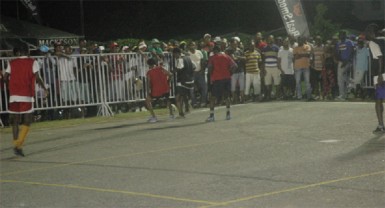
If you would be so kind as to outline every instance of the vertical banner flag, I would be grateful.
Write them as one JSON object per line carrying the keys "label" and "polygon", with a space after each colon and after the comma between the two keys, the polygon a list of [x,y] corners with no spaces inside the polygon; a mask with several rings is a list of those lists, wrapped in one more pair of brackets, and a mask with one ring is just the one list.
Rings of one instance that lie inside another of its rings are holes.
{"label": "vertical banner flag", "polygon": [[286,29],[287,33],[294,36],[294,37],[303,36],[309,37],[310,35],[309,31],[305,14],[301,4],[300,0],[275,0],[279,11]]}
{"label": "vertical banner flag", "polygon": [[36,0],[20,0],[23,4],[30,12],[34,18],[37,22],[38,24],[42,24],[42,22],[39,14],[39,10],[37,5]]}

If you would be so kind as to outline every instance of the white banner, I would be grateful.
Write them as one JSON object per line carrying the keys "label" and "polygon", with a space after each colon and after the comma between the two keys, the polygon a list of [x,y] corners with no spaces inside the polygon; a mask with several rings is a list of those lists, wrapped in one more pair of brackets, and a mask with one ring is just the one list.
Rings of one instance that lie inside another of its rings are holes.
{"label": "white banner", "polygon": [[295,37],[302,36],[309,37],[310,35],[306,18],[300,0],[275,0],[279,11],[281,15],[284,25],[288,34],[292,35]]}

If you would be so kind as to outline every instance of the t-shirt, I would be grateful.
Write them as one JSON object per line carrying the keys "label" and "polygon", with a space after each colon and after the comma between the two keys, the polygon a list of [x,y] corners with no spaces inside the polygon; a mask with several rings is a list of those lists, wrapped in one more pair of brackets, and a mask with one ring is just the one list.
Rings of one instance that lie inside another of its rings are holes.
{"label": "t-shirt", "polygon": [[351,40],[347,39],[345,41],[337,43],[336,46],[337,53],[342,61],[351,61],[352,59],[353,52],[354,48],[354,44]]}
{"label": "t-shirt", "polygon": [[267,45],[264,49],[263,47],[262,53],[264,56],[265,67],[268,68],[274,68],[278,66],[278,56],[279,48],[277,45],[273,44],[274,45]]}
{"label": "t-shirt", "polygon": [[291,48],[287,49],[281,48],[279,52],[278,53],[278,57],[280,58],[281,62],[281,68],[284,72],[286,74],[294,74],[293,65],[293,49]]}
{"label": "t-shirt", "polygon": [[376,43],[372,41],[369,41],[369,45],[368,43],[370,50],[370,51],[372,54],[373,59],[377,59],[380,57],[378,56],[383,56],[382,52],[381,51],[380,46]]}
{"label": "t-shirt", "polygon": [[75,59],[71,57],[69,58],[63,57],[59,57],[58,60],[58,72],[60,76],[60,81],[72,81],[76,80],[76,78],[74,72],[75,63]]}
{"label": "t-shirt", "polygon": [[315,70],[320,71],[323,69],[323,63],[324,51],[324,47],[322,46],[316,46],[313,48],[314,58],[314,66]]}
{"label": "t-shirt", "polygon": [[370,40],[368,44],[371,54],[372,58],[371,63],[371,67],[372,75],[378,75],[379,71],[377,70],[381,70],[381,73],[385,72],[384,71],[384,66],[382,66],[382,69],[379,69],[379,65],[378,60],[380,56],[383,56],[383,54],[380,47],[376,42],[371,41]]}
{"label": "t-shirt", "polygon": [[247,51],[245,52],[246,62],[246,73],[253,73],[251,74],[259,73],[260,69],[259,70],[259,65],[258,65],[261,60],[261,56],[259,52],[255,50],[253,51]]}
{"label": "t-shirt", "polygon": [[231,79],[231,75],[230,71],[231,67],[235,65],[236,67],[236,64],[228,55],[224,54],[215,54],[209,58],[209,61],[208,66],[213,68],[211,76],[211,81],[213,81]]}
{"label": "t-shirt", "polygon": [[150,80],[151,92],[151,96],[154,97],[159,97],[167,93],[169,93],[170,89],[170,87],[168,81],[168,77],[163,68],[159,66],[158,66],[151,69],[147,72],[147,76]]}
{"label": "t-shirt", "polygon": [[204,57],[203,53],[199,50],[195,50],[195,53],[193,53],[190,51],[189,50],[189,55],[191,60],[195,65],[196,67],[194,71],[198,72],[201,71],[201,62]]}
{"label": "t-shirt", "polygon": [[[302,57],[298,59],[294,59],[294,68],[296,69],[300,69],[309,68],[310,66],[310,57]],[[297,53],[299,55],[304,54],[310,54],[311,50],[310,46],[306,44],[302,45],[304,46],[299,46],[295,48],[294,48],[293,52],[294,58]]]}
{"label": "t-shirt", "polygon": [[354,69],[360,71],[368,71],[368,59],[370,55],[369,49],[366,47],[362,47],[364,48],[357,48],[356,51],[354,66]]}

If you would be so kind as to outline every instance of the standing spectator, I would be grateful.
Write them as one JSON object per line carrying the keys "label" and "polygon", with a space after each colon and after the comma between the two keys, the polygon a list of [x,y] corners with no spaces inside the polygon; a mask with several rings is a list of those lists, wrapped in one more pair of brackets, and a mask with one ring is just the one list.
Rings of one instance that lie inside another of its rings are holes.
{"label": "standing spectator", "polygon": [[370,55],[369,47],[368,49],[365,44],[363,39],[359,38],[357,42],[357,46],[354,58],[354,67],[353,65],[354,73],[354,82],[353,80],[355,87],[355,96],[363,98],[364,94],[363,90],[361,87],[362,82],[364,78],[365,73],[367,73],[369,67],[369,63],[368,63]]}
{"label": "standing spectator", "polygon": [[211,35],[209,34],[205,34],[203,38],[202,49],[203,50],[207,52],[209,54],[212,50],[214,46],[214,42],[211,41]]}
{"label": "standing spectator", "polygon": [[148,88],[147,86],[146,108],[150,112],[151,116],[148,120],[148,122],[153,123],[158,121],[153,109],[152,104],[152,99],[158,99],[163,98],[167,100],[167,105],[169,109],[170,113],[170,117],[174,118],[173,111],[169,97],[170,95],[170,82],[172,75],[171,73],[160,66],[157,66],[157,61],[153,58],[147,60],[147,64],[149,65],[149,70],[147,73],[147,80]]}
{"label": "standing spectator", "polygon": [[292,99],[295,93],[295,82],[293,64],[293,50],[290,46],[290,43],[288,38],[287,38],[283,41],[283,45],[280,49],[278,53],[278,66],[280,71],[281,69],[282,87],[281,85],[282,89],[283,98],[286,99]]}
{"label": "standing spectator", "polygon": [[150,52],[151,57],[157,59],[158,64],[159,63],[163,63],[164,56],[160,41],[158,39],[154,38],[155,39],[152,39],[150,47],[148,48],[149,54]]}
{"label": "standing spectator", "polygon": [[301,78],[302,74],[303,74],[305,81],[306,86],[307,100],[310,101],[312,100],[311,94],[310,75],[310,62],[311,50],[310,46],[305,43],[306,42],[304,37],[299,37],[298,40],[298,47],[297,47],[293,49],[294,61],[295,76],[296,82],[296,87],[297,99],[301,100],[302,98],[302,93]]}
{"label": "standing spectator", "polygon": [[324,67],[322,71],[322,79],[323,85],[322,83],[323,88],[322,97],[324,99],[334,99],[333,96],[333,90],[336,84],[335,75],[335,58],[334,54],[335,50],[334,46],[331,41],[332,40],[328,40],[324,48],[325,52],[324,53]]}
{"label": "standing spectator", "polygon": [[257,32],[255,36],[255,38],[254,42],[257,50],[259,50],[260,53],[263,49],[264,48],[268,45],[267,44],[263,39],[262,33],[261,32]]}
{"label": "standing spectator", "polygon": [[87,41],[84,39],[80,39],[78,45],[79,43],[79,48],[77,48],[73,50],[73,54],[76,55],[81,54],[82,47],[83,48],[87,48]]}
{"label": "standing spectator", "polygon": [[[110,73],[111,81],[110,86],[109,97],[110,101],[122,101],[124,98],[125,87],[124,82],[124,69],[123,62],[124,64],[124,59],[121,54],[118,54],[119,48],[118,44],[114,42],[110,46],[110,53],[114,53],[110,58],[111,69]],[[115,111],[119,112],[120,108],[118,105],[115,107]]]}
{"label": "standing spectator", "polygon": [[184,117],[185,115],[183,111],[183,105],[184,103],[185,107],[189,105],[188,98],[190,94],[190,92],[193,88],[194,84],[194,71],[196,68],[195,64],[192,62],[189,56],[184,56],[182,53],[181,49],[177,48],[173,48],[173,56],[175,60],[175,65],[174,63],[175,68],[174,72],[176,73],[176,104],[179,114],[180,117]]}
{"label": "standing spectator", "polygon": [[281,71],[278,68],[278,56],[279,48],[278,46],[274,44],[274,36],[270,35],[267,40],[267,44],[268,44],[264,49],[263,47],[262,53],[264,64],[264,77],[266,89],[265,87],[265,96],[266,100],[270,100],[273,89],[273,82],[275,86],[275,94],[276,98],[280,98]]}
{"label": "standing spectator", "polygon": [[[32,117],[35,87],[35,80],[45,91],[45,96],[48,94],[47,90],[43,81],[38,74],[39,68],[40,68],[38,62],[31,58],[27,57],[28,53],[29,53],[27,45],[23,45],[19,48],[15,48],[14,51],[19,57],[11,61],[10,61],[3,79],[8,82],[10,94],[9,107],[9,112],[11,116],[12,127],[13,135],[14,153],[19,156],[25,156],[22,147],[24,143],[32,122]],[[22,125],[19,127],[19,122]]]}
{"label": "standing spectator", "polygon": [[[192,102],[192,104],[194,108],[202,106],[206,106],[207,98],[207,84],[205,78],[205,68],[207,64],[207,57],[206,59],[201,51],[197,49],[196,43],[192,41],[192,42],[189,43],[188,48],[188,53],[187,53],[190,57],[191,61],[195,64],[196,67],[194,71],[194,87],[193,92],[191,96]],[[195,92],[199,92],[200,96],[200,100],[198,104]]]}
{"label": "standing spectator", "polygon": [[336,53],[337,57],[335,58],[338,60],[337,77],[338,81],[339,95],[336,100],[345,100],[347,95],[347,91],[348,75],[351,69],[354,51],[354,43],[350,40],[346,38],[346,31],[340,31],[339,34],[339,41],[336,45]]}
{"label": "standing spectator", "polygon": [[325,59],[324,54],[324,47],[322,43],[322,40],[320,36],[316,36],[315,41],[315,45],[313,48],[313,65],[311,73],[312,77],[311,82],[313,83],[311,84],[313,91],[314,96],[315,94],[315,99],[320,99],[323,86],[322,85],[322,70],[324,67],[324,63]]}
{"label": "standing spectator", "polygon": [[283,38],[279,36],[280,37],[275,38],[275,42],[278,47],[281,48],[283,45]]}
{"label": "standing spectator", "polygon": [[62,101],[66,105],[70,105],[71,103],[75,103],[78,98],[77,87],[78,87],[75,74],[76,67],[75,66],[75,61],[73,57],[71,56],[72,52],[72,49],[70,45],[65,45],[64,48],[64,52],[63,54],[60,50],[60,45],[56,45],[55,55],[58,56],[58,71],[60,79],[60,96]]}
{"label": "standing spectator", "polygon": [[[79,86],[79,102],[82,104],[90,103],[93,102],[93,98],[91,95],[90,90],[91,92],[91,87],[95,81],[94,78],[94,69],[91,56],[80,56],[78,57],[77,68],[77,78]],[[81,113],[83,118],[85,117],[87,113],[87,109],[86,107],[82,107],[81,109]],[[82,47],[81,54],[87,54],[87,49]]]}
{"label": "standing spectator", "polygon": [[209,59],[208,67],[211,80],[210,81],[212,84],[212,88],[210,100],[210,116],[206,120],[207,122],[211,122],[215,121],[214,112],[215,103],[219,98],[223,98],[226,102],[226,120],[231,120],[230,111],[230,104],[231,82],[231,71],[236,69],[237,65],[228,55],[221,53],[220,46],[214,46],[213,51],[214,55]]}
{"label": "standing spectator", "polygon": [[255,45],[253,41],[250,41],[247,51],[245,53],[246,78],[245,83],[245,99],[248,99],[250,92],[251,85],[253,85],[253,94],[252,98],[254,102],[255,101],[257,100],[256,95],[260,96],[259,99],[261,99],[261,84],[260,67],[259,67],[262,62],[261,54],[255,49]]}
{"label": "standing spectator", "polygon": [[[38,59],[38,61],[42,70],[41,69],[41,74],[49,91],[48,98],[47,96],[48,102],[48,107],[51,107],[56,106],[57,102],[56,83],[57,75],[57,65],[56,60],[50,53],[48,46],[44,45],[42,45],[39,49],[41,54],[43,58]],[[49,120],[53,120],[54,118],[54,110],[49,110],[44,113],[46,114],[44,119]]]}
{"label": "standing spectator", "polygon": [[383,117],[384,108],[383,106],[383,102],[385,98],[385,82],[382,74],[384,73],[383,64],[383,52],[378,44],[375,42],[376,38],[376,33],[378,29],[378,26],[374,24],[369,24],[365,30],[365,36],[368,42],[368,44],[371,54],[371,63],[372,71],[377,73],[372,74],[377,76],[377,80],[373,80],[378,83],[375,86],[375,109],[378,122],[378,126],[372,133],[381,133],[385,132]]}
{"label": "standing spectator", "polygon": [[[233,104],[238,103],[243,103],[244,101],[245,78],[245,57],[243,53],[239,47],[238,46],[239,42],[237,39],[233,38],[230,41],[230,46],[226,51],[227,54],[234,60],[237,65],[237,67],[233,72],[232,70],[231,81],[231,88],[232,100]],[[239,95],[238,97],[237,88],[239,89]]]}

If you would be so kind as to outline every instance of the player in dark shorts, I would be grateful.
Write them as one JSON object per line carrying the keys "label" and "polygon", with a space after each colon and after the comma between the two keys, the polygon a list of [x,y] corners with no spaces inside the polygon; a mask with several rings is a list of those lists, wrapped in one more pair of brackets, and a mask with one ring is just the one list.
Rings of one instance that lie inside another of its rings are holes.
{"label": "player in dark shorts", "polygon": [[211,91],[210,104],[210,116],[206,120],[206,122],[211,122],[215,121],[214,112],[215,103],[219,98],[223,98],[226,102],[226,120],[231,120],[230,111],[230,106],[231,84],[231,73],[237,66],[235,62],[228,55],[220,53],[220,47],[216,45],[213,49],[214,54],[209,60],[208,66],[210,77],[210,81],[212,85]]}
{"label": "player in dark shorts", "polygon": [[148,84],[147,91],[148,89],[146,100],[146,109],[150,112],[151,116],[148,120],[148,122],[153,123],[158,121],[153,110],[152,103],[153,99],[159,99],[163,98],[167,100],[167,105],[170,111],[170,117],[174,117],[173,114],[173,109],[169,98],[170,94],[170,85],[169,81],[171,80],[172,74],[160,66],[157,66],[157,61],[151,58],[147,62],[150,70],[147,73],[147,86]]}
{"label": "player in dark shorts", "polygon": [[174,66],[174,71],[176,74],[176,100],[177,108],[179,113],[179,117],[184,118],[185,114],[183,111],[183,103],[186,107],[190,104],[188,103],[191,92],[192,89],[193,91],[194,85],[194,71],[196,67],[191,60],[189,56],[187,56],[183,55],[181,49],[177,48],[173,48],[173,55],[175,63]]}
{"label": "player in dark shorts", "polygon": [[384,107],[383,106],[383,102],[385,98],[385,83],[382,74],[384,71],[384,62],[383,57],[384,51],[384,47],[381,48],[381,42],[379,45],[376,41],[375,35],[378,30],[378,26],[374,24],[367,25],[365,32],[365,36],[368,41],[367,43],[369,47],[371,54],[371,62],[372,72],[375,76],[376,73],[378,76],[377,80],[375,80],[377,83],[375,87],[375,107],[376,115],[378,120],[378,124],[377,128],[372,133],[385,133],[383,118]]}

